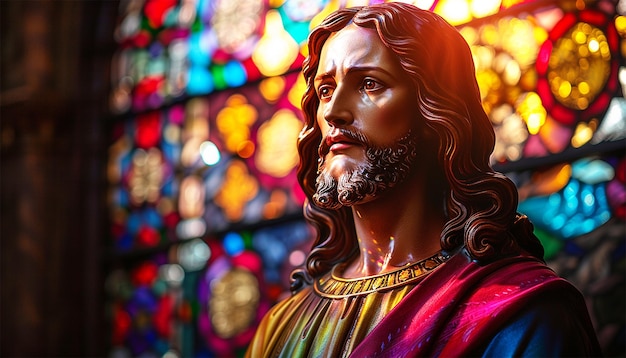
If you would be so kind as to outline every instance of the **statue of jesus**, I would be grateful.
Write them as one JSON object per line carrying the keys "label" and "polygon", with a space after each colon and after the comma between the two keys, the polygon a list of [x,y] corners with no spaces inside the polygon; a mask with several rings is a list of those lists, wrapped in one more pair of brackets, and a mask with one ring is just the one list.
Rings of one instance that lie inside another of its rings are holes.
{"label": "statue of jesus", "polygon": [[297,177],[307,197],[304,209],[305,217],[318,233],[304,268],[293,273],[292,295],[272,308],[262,321],[248,351],[249,357],[543,356],[600,355],[600,349],[581,293],[543,263],[543,248],[526,216],[517,213],[517,192],[513,182],[491,168],[489,162],[495,139],[491,123],[483,110],[470,49],[458,31],[435,14],[404,3],[387,3],[342,9],[328,16],[308,37],[309,55],[302,68],[307,85],[302,104],[306,124],[297,142],[301,161]]}

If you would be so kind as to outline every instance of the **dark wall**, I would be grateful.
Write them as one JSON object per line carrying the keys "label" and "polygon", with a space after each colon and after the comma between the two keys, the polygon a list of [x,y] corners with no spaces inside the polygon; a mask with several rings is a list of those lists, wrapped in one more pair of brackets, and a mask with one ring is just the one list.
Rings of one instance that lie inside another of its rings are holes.
{"label": "dark wall", "polygon": [[117,2],[108,0],[72,1],[36,0],[28,1],[0,0],[0,48],[2,56],[0,63],[0,218],[1,288],[0,315],[0,356],[103,356],[107,340],[103,308],[103,267],[101,248],[106,237],[105,169],[107,140],[107,103],[111,52],[115,47],[112,36],[117,14]]}

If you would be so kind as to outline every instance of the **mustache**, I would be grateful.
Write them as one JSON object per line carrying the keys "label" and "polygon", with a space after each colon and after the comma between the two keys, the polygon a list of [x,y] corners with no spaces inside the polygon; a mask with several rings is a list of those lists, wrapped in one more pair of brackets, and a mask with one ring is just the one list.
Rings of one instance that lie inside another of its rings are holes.
{"label": "mustache", "polygon": [[[339,133],[344,136],[350,140],[357,142],[367,148],[372,146],[370,141],[366,135],[361,132],[357,130],[353,130],[342,128],[338,128]],[[326,139],[322,139],[320,144],[318,148],[318,153],[321,158],[328,154],[330,150],[330,145]]]}

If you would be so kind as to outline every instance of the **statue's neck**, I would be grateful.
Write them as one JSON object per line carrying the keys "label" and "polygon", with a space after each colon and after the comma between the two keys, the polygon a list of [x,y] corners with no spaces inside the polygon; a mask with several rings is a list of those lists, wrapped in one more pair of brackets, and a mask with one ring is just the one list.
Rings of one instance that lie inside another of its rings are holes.
{"label": "statue's neck", "polygon": [[368,276],[386,272],[428,257],[441,249],[440,238],[444,222],[441,199],[434,203],[425,186],[411,179],[410,184],[401,185],[365,203],[352,207],[357,238],[359,245],[359,254],[356,259],[347,266],[344,275],[349,278]]}

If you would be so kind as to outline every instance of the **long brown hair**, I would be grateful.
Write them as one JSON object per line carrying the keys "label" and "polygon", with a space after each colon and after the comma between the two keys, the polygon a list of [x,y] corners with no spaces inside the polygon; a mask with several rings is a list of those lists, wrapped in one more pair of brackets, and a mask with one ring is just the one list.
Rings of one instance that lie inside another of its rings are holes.
{"label": "long brown hair", "polygon": [[294,271],[292,289],[297,289],[306,281],[324,274],[336,264],[350,259],[359,253],[351,209],[328,210],[316,206],[311,199],[315,191],[318,158],[317,149],[321,140],[321,130],[315,122],[319,101],[315,91],[314,80],[322,47],[329,36],[351,23],[375,31],[386,47],[396,54],[403,68],[412,80],[416,94],[415,110],[425,129],[438,143],[437,157],[439,165],[437,170],[447,183],[443,207],[447,220],[441,235],[441,247],[445,250],[452,250],[464,245],[473,259],[484,262],[519,252],[521,247],[540,259],[543,255],[543,248],[532,232],[532,226],[526,217],[516,213],[518,201],[516,188],[510,180],[490,167],[489,158],[495,144],[495,136],[490,122],[482,107],[471,53],[467,44],[457,30],[435,14],[404,3],[385,3],[370,6],[341,9],[331,14],[311,32],[308,42],[309,54],[303,66],[303,72],[307,87],[301,103],[306,123],[297,142],[301,162],[298,171],[298,179],[308,199],[304,208],[305,217],[317,230],[317,236],[304,269]]}

